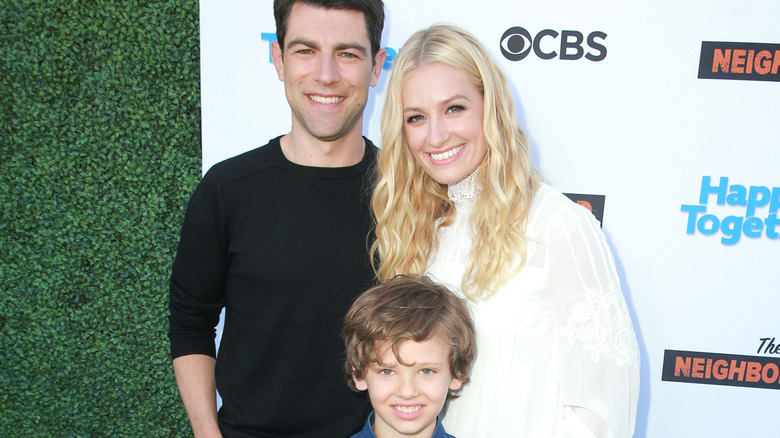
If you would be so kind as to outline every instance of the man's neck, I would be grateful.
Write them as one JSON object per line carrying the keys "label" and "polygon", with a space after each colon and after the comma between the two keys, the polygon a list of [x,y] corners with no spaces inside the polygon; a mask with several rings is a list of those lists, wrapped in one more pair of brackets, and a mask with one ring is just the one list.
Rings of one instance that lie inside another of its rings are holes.
{"label": "man's neck", "polygon": [[294,130],[280,138],[281,150],[288,160],[296,164],[313,167],[345,167],[357,164],[362,160],[365,152],[365,143],[361,133],[357,131],[332,141],[322,141],[305,134],[300,135]]}

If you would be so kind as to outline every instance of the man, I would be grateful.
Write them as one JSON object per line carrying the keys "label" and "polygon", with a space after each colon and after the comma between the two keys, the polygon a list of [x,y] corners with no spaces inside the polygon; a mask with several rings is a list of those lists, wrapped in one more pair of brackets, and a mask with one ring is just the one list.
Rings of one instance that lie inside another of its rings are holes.
{"label": "man", "polygon": [[[267,145],[215,165],[198,185],[188,205],[170,285],[170,336],[174,370],[181,395],[196,437],[346,437],[359,430],[370,408],[367,400],[352,393],[343,382],[343,348],[339,336],[341,320],[355,297],[373,283],[373,275],[366,251],[372,224],[368,202],[369,169],[375,158],[375,146],[360,133],[369,87],[376,85],[386,54],[379,46],[384,17],[382,0],[274,0],[278,42],[272,45],[272,58],[292,111],[291,132],[270,141]],[[213,333],[223,306],[225,310],[224,330],[217,361]],[[217,415],[215,389],[219,389],[223,404]]]}

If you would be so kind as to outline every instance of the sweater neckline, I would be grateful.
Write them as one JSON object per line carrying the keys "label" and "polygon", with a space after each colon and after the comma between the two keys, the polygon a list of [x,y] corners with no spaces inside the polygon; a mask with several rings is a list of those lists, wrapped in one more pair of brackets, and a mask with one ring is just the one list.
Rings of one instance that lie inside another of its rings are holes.
{"label": "sweater neckline", "polygon": [[282,134],[272,140],[269,145],[273,145],[274,152],[278,161],[283,167],[300,174],[311,176],[329,178],[339,178],[363,174],[371,165],[375,161],[376,149],[372,142],[364,136],[364,153],[362,159],[357,163],[349,166],[337,167],[326,167],[308,166],[295,163],[289,160],[284,154],[282,150],[280,141]]}

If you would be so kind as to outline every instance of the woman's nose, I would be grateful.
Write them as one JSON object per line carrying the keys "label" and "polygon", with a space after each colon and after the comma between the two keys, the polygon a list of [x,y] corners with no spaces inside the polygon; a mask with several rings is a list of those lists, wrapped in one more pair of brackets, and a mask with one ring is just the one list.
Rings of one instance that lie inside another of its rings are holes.
{"label": "woman's nose", "polygon": [[428,138],[428,143],[435,148],[446,146],[446,143],[450,136],[450,133],[447,125],[440,117],[434,117],[430,119],[428,126],[429,127]]}

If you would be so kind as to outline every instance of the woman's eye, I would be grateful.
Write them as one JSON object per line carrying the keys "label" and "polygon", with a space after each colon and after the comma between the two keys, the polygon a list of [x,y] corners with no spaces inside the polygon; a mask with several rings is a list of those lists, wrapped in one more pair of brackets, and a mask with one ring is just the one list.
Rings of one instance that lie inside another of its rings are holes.
{"label": "woman's eye", "polygon": [[447,110],[447,112],[452,113],[458,112],[464,110],[465,108],[461,105],[452,105],[454,106],[450,106]]}
{"label": "woman's eye", "polygon": [[407,123],[413,123],[418,121],[423,120],[423,116],[419,115],[414,115],[407,118]]}

